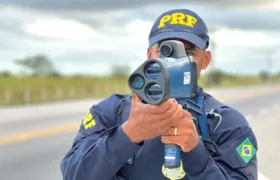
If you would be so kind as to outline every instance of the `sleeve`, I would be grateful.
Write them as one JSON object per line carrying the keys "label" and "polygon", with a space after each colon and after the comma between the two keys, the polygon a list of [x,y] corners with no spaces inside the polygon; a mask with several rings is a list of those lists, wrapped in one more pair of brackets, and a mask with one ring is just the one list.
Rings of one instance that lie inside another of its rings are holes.
{"label": "sleeve", "polygon": [[61,169],[63,180],[71,180],[94,179],[110,180],[115,179],[116,175],[119,170],[138,150],[142,146],[132,143],[123,131],[122,126],[118,125],[115,116],[115,107],[117,103],[117,99],[116,96],[110,96],[109,98],[92,107],[85,117],[81,124],[80,128],[72,146],[61,162]]}
{"label": "sleeve", "polygon": [[183,154],[183,158],[182,159],[185,172],[188,179],[197,180],[217,180],[215,179],[224,180],[257,180],[257,158],[256,153],[258,148],[256,136],[250,127],[246,119],[239,112],[228,107],[224,107],[216,111],[221,115],[222,119],[215,130],[211,135],[211,141],[214,142],[218,152],[213,155],[208,149],[204,141],[200,139],[199,143],[192,151]]}

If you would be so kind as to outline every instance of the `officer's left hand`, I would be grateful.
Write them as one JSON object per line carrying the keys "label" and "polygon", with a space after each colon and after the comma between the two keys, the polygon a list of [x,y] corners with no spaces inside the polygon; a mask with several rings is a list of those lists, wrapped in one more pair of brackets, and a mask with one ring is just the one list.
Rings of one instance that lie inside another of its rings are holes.
{"label": "officer's left hand", "polygon": [[[173,127],[169,128],[166,132],[162,134],[162,138],[161,141],[166,144],[176,144],[181,147],[182,151],[184,152],[188,152],[195,148],[199,141],[199,136],[194,123],[192,119],[192,115],[188,112],[184,110],[181,111],[184,111],[183,114],[177,124]],[[175,136],[175,128],[176,126],[177,130],[177,135]]]}

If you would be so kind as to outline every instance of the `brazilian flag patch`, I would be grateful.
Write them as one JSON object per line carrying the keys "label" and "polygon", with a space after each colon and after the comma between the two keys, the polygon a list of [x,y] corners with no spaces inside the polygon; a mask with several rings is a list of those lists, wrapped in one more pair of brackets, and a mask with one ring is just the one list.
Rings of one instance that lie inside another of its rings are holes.
{"label": "brazilian flag patch", "polygon": [[246,138],[236,149],[236,150],[240,156],[244,161],[246,164],[253,158],[256,153],[256,149],[255,148],[251,142],[249,138]]}

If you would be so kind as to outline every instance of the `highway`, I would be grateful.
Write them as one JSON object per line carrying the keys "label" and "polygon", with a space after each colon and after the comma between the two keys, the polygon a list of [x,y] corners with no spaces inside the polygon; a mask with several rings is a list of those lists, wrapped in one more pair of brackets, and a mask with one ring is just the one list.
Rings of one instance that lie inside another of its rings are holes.
{"label": "highway", "polygon": [[[90,99],[76,102],[71,102],[53,103],[42,105],[33,105],[22,107],[0,107],[0,180],[61,180],[60,163],[63,157],[70,147],[79,125],[82,119],[88,110],[93,104],[99,101]],[[258,154],[260,175],[258,180],[276,180],[280,179],[280,174],[276,171],[280,169],[280,155],[279,151],[280,147],[280,143],[278,139],[278,135],[280,124],[280,86],[259,86],[255,87],[224,89],[213,89],[209,90],[210,94],[225,102],[232,107],[242,112],[247,118],[257,136],[259,145],[259,150]]]}

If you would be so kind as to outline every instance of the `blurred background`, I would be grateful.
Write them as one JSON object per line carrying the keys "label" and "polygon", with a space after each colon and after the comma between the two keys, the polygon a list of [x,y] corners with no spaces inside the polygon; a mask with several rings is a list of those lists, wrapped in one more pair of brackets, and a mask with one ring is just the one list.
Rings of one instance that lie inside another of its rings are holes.
{"label": "blurred background", "polygon": [[65,0],[43,0],[39,1],[27,0],[0,0],[0,129],[0,180],[62,180],[59,167],[61,160],[70,147],[81,121],[91,106],[113,93],[130,93],[127,83],[127,78],[134,69],[147,59],[146,55],[149,31],[157,17],[165,11],[175,8],[187,8],[195,11],[203,18],[208,26],[211,40],[212,62],[208,69],[202,72],[202,76],[199,83],[207,92],[243,113],[250,123],[258,138],[259,144],[259,179],[278,180],[280,167],[279,143],[277,131],[280,126],[280,93],[280,0],[238,0],[234,1],[224,0],[176,1],[175,5],[170,1],[106,0],[102,1],[90,0],[79,1]]}

